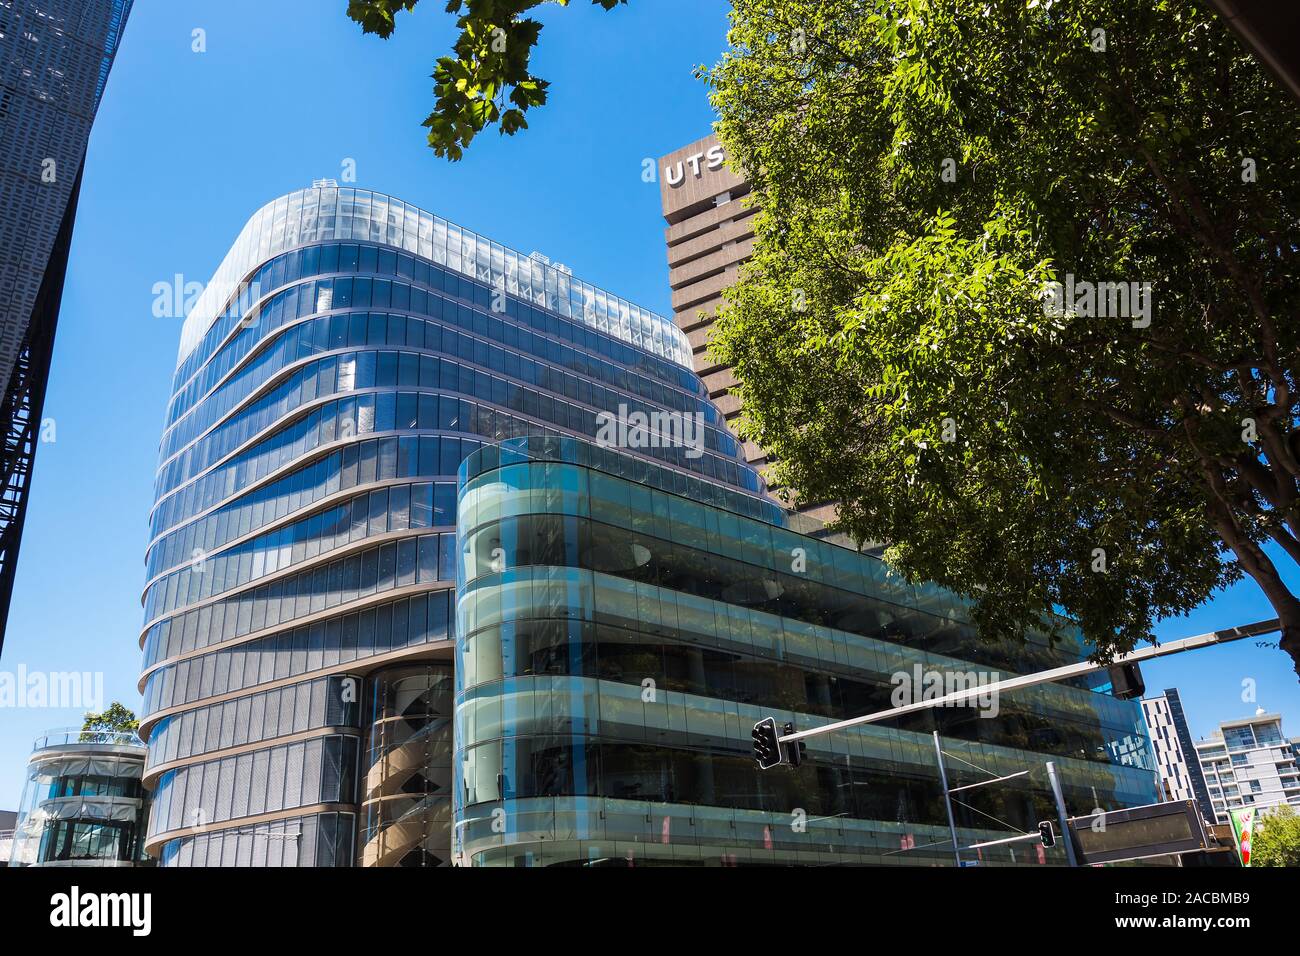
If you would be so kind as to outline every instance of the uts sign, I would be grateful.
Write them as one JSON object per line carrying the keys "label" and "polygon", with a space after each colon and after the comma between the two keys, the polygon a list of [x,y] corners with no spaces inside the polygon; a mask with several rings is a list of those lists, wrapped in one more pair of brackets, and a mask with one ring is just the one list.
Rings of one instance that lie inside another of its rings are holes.
{"label": "uts sign", "polygon": [[664,177],[669,186],[675,188],[680,186],[685,180],[687,168],[689,168],[694,178],[699,178],[705,170],[713,171],[722,167],[725,162],[725,153],[722,146],[716,144],[706,151],[696,153],[664,168]]}

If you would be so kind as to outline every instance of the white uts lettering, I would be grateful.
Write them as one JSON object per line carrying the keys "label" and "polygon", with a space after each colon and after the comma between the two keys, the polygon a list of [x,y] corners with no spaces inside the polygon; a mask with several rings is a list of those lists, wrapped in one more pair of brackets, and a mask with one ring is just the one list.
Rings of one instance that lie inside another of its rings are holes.
{"label": "white uts lettering", "polygon": [[[719,169],[725,162],[725,152],[720,145],[714,145],[708,151],[696,153],[664,168],[664,177],[670,187],[680,186],[685,180],[686,170],[688,166],[694,178],[699,178],[704,170],[713,171]],[[703,168],[700,161],[704,161]]]}

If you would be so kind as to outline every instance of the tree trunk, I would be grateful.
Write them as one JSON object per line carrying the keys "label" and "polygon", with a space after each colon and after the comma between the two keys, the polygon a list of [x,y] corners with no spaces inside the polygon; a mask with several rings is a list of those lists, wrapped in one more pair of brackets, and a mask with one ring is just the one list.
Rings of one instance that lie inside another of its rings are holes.
{"label": "tree trunk", "polygon": [[1300,677],[1300,622],[1282,618],[1282,635],[1280,643],[1281,649],[1290,655],[1295,665],[1296,674]]}
{"label": "tree trunk", "polygon": [[1223,541],[1236,557],[1239,565],[1258,585],[1276,612],[1281,630],[1280,648],[1291,657],[1296,674],[1300,679],[1300,601],[1288,588],[1271,559],[1241,528],[1222,494],[1222,480],[1207,463],[1202,463],[1211,487],[1216,493],[1208,503],[1209,514]]}

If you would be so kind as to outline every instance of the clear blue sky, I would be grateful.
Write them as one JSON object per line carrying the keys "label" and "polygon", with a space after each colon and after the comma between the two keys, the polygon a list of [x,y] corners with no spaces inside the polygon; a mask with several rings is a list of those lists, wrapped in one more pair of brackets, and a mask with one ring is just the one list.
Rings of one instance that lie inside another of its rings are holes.
{"label": "clear blue sky", "polygon": [[[453,24],[439,0],[426,0],[388,42],[366,36],[345,16],[346,0],[206,0],[188,3],[137,0],[92,136],[45,415],[56,421],[56,442],[40,447],[3,659],[5,671],[103,671],[106,696],[137,708],[143,555],[160,431],[181,321],[152,317],[153,285],[179,274],[206,282],[248,216],[265,201],[324,177],[339,177],[345,158],[357,160],[358,185],[394,194],[523,251],[542,250],[588,280],[662,313],[670,311],[657,185],[641,182],[642,163],[707,133],[712,113],[692,67],[715,60],[724,46],[726,0],[638,0],[608,15],[580,0],[566,10],[549,9],[535,70],[553,82],[549,104],[533,116],[531,129],[511,139],[484,133],[459,165],[439,160],[426,148],[420,122],[430,108],[433,60],[453,41]],[[1244,643],[1145,668],[1149,688],[1180,687],[1195,734],[1256,709],[1240,699],[1243,678],[1256,679],[1260,704],[1288,715],[1290,733],[1300,734],[1300,691],[1285,656]],[[80,723],[79,710],[0,709],[0,809],[17,807],[29,743],[43,728]],[[1160,628],[1164,638],[1272,615],[1253,584],[1244,584],[1187,619]],[[206,30],[207,53],[190,52],[193,29]]]}

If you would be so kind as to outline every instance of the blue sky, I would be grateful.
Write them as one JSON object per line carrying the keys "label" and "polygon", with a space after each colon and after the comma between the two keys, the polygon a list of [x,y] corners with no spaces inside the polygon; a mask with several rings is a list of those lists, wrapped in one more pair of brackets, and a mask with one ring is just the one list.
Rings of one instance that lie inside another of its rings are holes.
{"label": "blue sky", "polygon": [[[596,284],[666,315],[670,310],[657,186],[641,180],[642,163],[706,134],[713,115],[693,66],[715,61],[724,46],[726,0],[638,0],[608,15],[580,0],[566,10],[548,9],[535,71],[553,82],[549,105],[533,113],[531,129],[511,139],[483,133],[460,164],[448,164],[427,150],[420,122],[432,107],[432,62],[453,40],[453,23],[439,0],[426,0],[388,42],[366,36],[345,16],[346,0],[208,0],[186,3],[137,0],[91,139],[45,415],[55,421],[55,441],[40,447],[1,669],[8,671],[102,671],[105,697],[137,708],[143,555],[160,431],[180,330],[180,320],[152,317],[153,285],[181,273],[187,281],[207,281],[248,216],[266,201],[323,177],[340,177],[344,160],[355,159],[359,186],[389,192],[522,251],[541,250]],[[1148,688],[1179,687],[1196,735],[1261,706],[1287,714],[1291,734],[1300,734],[1300,691],[1285,655],[1245,642],[1146,666]],[[0,709],[0,809],[17,807],[30,740],[45,728],[80,723],[80,710]],[[1169,622],[1159,630],[1164,639],[1273,616],[1254,585],[1246,582],[1185,620]],[[193,29],[206,30],[206,53],[191,52]],[[1255,680],[1258,703],[1242,701],[1242,680]]]}

